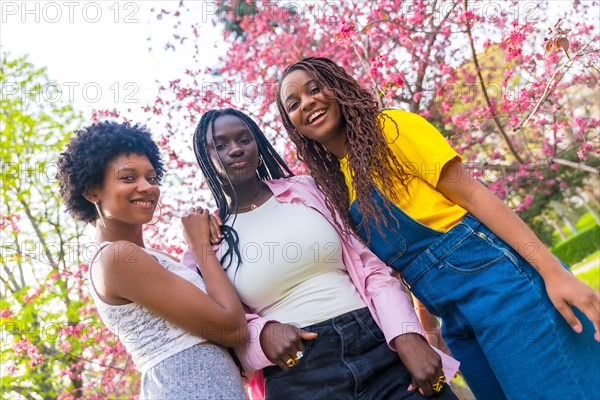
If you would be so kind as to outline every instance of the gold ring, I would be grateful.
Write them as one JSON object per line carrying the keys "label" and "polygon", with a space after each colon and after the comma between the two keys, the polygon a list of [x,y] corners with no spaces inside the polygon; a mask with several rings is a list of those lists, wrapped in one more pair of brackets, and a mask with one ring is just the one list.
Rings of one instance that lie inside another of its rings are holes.
{"label": "gold ring", "polygon": [[296,360],[292,358],[289,359],[284,363],[288,366],[286,367],[293,368],[295,366],[296,362]]}
{"label": "gold ring", "polygon": [[442,389],[443,387],[443,383],[446,382],[445,376],[443,375],[439,377],[437,382],[436,383],[432,385],[432,388],[435,393],[439,393]]}

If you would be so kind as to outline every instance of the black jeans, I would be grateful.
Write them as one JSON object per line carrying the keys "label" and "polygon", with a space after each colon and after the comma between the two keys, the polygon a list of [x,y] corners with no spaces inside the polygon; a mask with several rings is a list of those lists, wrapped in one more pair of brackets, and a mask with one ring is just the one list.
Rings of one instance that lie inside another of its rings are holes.
{"label": "black jeans", "polygon": [[332,319],[303,328],[308,331],[315,332],[319,335],[314,341],[306,341],[304,355],[293,368],[283,371],[277,366],[268,367],[263,370],[265,381],[265,395],[267,400],[304,399],[308,400],[325,399],[363,399],[367,400],[392,399],[457,399],[447,384],[436,396],[426,398],[417,391],[407,391],[412,378],[396,353],[389,348],[383,335],[367,308],[364,308],[343,314]]}

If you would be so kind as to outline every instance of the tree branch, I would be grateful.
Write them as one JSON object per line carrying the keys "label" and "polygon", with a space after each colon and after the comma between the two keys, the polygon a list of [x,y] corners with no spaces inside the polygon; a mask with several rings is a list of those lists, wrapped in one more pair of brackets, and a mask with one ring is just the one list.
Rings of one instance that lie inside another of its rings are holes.
{"label": "tree branch", "polygon": [[572,57],[567,56],[569,61],[567,61],[557,69],[548,81],[542,94],[542,95],[532,110],[528,114],[525,118],[521,120],[513,130],[515,132],[521,129],[526,125],[527,125],[533,116],[537,112],[539,108],[546,100],[550,93],[549,89],[553,82],[557,83],[561,81],[565,75],[566,71],[561,75],[559,79],[556,79],[556,75],[564,69],[568,69],[581,54],[583,54],[584,50],[588,47],[591,42],[588,42],[583,48]]}
{"label": "tree branch", "polygon": [[19,201],[23,207],[28,219],[32,225],[36,234],[42,245],[45,253],[50,264],[54,269],[57,269],[57,265],[48,247],[43,234],[40,229],[38,222],[33,216],[31,210],[28,205],[25,201],[21,196],[17,196]]}
{"label": "tree branch", "polygon": [[[472,54],[473,60],[478,78],[483,94],[493,120],[512,154],[518,162],[522,164],[524,162],[520,155],[517,152],[499,120],[488,96],[481,72],[475,48],[469,20],[466,23],[467,30],[467,34],[469,41]],[[468,9],[468,0],[464,0],[465,9]]]}
{"label": "tree branch", "polygon": [[584,164],[578,163],[572,161],[559,158],[553,158],[551,161],[557,164],[564,165],[573,168],[581,170],[597,175],[600,173],[598,169],[589,166]]}

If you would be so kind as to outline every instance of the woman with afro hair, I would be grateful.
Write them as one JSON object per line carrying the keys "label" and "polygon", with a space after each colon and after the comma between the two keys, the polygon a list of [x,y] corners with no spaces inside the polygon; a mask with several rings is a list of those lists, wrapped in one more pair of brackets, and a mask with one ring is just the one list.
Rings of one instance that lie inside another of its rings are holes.
{"label": "woman with afro hair", "polygon": [[208,213],[200,207],[190,208],[182,220],[185,239],[198,260],[201,275],[180,264],[176,260],[156,249],[146,248],[142,234],[143,226],[151,221],[160,196],[159,184],[165,171],[157,146],[142,126],[125,123],[101,122],[77,131],[58,160],[58,176],[60,191],[67,209],[75,219],[95,225],[99,251],[90,262],[89,288],[101,318],[110,330],[118,336],[142,374],[140,399],[244,399],[245,395],[240,374],[233,360],[224,346],[235,346],[247,342],[247,326],[239,299],[210,246]]}
{"label": "woman with afro hair", "polygon": [[312,57],[287,66],[278,87],[277,104],[286,130],[319,187],[324,192],[329,210],[340,215],[347,230],[356,232],[379,258],[398,271],[415,296],[430,312],[442,320],[442,334],[453,356],[461,362],[461,371],[478,399],[597,398],[600,385],[600,345],[593,340],[600,341],[600,294],[577,279],[550,252],[520,218],[487,188],[472,178],[461,162],[461,158],[434,127],[418,115],[399,110],[379,109],[371,94],[339,66],[327,58]]}

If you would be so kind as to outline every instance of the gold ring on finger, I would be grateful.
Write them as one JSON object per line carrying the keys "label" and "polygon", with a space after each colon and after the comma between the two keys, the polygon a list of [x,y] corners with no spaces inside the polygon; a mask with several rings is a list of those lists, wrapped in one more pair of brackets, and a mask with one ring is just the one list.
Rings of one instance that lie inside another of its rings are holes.
{"label": "gold ring on finger", "polygon": [[434,392],[438,393],[442,390],[443,386],[443,383],[446,382],[445,376],[443,375],[439,377],[437,382],[431,386]]}
{"label": "gold ring on finger", "polygon": [[286,364],[288,368],[293,368],[295,366],[296,362],[296,360],[292,358],[288,359],[285,363]]}

